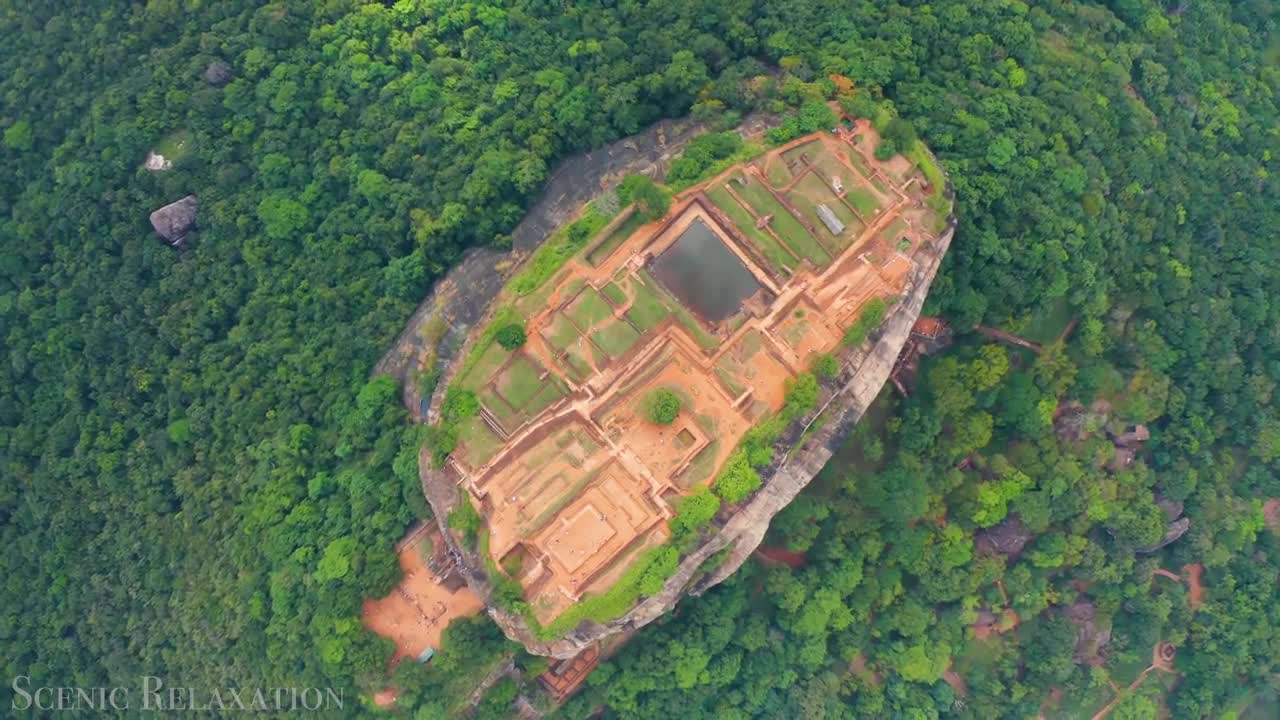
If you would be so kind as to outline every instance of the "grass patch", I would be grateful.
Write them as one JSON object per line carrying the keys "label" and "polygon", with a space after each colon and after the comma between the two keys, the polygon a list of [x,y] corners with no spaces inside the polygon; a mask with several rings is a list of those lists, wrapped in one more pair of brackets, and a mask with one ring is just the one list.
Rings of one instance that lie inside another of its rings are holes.
{"label": "grass patch", "polygon": [[521,354],[507,368],[498,391],[516,410],[523,410],[543,387],[540,377],[543,370],[525,356]]}
{"label": "grass patch", "polygon": [[560,380],[551,375],[538,392],[524,409],[530,417],[537,415],[565,395],[565,388]]}
{"label": "grass patch", "polygon": [[729,370],[717,364],[716,369],[717,376],[725,387],[734,398],[739,397],[747,389],[737,381],[733,373]]}
{"label": "grass patch", "polygon": [[486,385],[477,394],[480,403],[502,423],[505,429],[511,429],[518,425],[521,415],[496,393],[492,386]]}
{"label": "grass patch", "polygon": [[604,592],[587,596],[566,610],[546,626],[533,625],[534,634],[541,639],[547,640],[561,637],[586,619],[601,623],[616,619],[631,609],[642,595],[650,595],[660,591],[665,580],[673,574],[678,566],[679,554],[672,546],[664,544],[647,550],[623,575],[620,579]]}
{"label": "grass patch", "polygon": [[798,256],[809,260],[820,267],[830,261],[830,257],[805,228],[766,188],[757,182],[752,181],[736,190],[759,215],[769,214],[773,215],[771,226],[785,244]]}
{"label": "grass patch", "polygon": [[863,188],[852,188],[847,191],[845,197],[862,216],[869,218],[874,216],[880,207],[879,201],[871,192]]}
{"label": "grass patch", "polygon": [[563,352],[575,344],[581,336],[576,328],[563,313],[558,313],[553,316],[551,322],[542,331],[542,335],[551,346]]}
{"label": "grass patch", "polygon": [[528,258],[523,269],[510,279],[507,287],[514,295],[523,296],[534,292],[556,273],[570,258],[583,248],[588,239],[595,235],[610,221],[611,217],[598,209],[592,203],[577,220],[559,229],[549,238]]}
{"label": "grass patch", "polygon": [[781,188],[787,185],[794,178],[784,161],[775,160],[766,164],[765,171],[765,176],[773,187],[777,188]]}
{"label": "grass patch", "polygon": [[796,262],[787,250],[771,235],[756,227],[755,219],[741,204],[736,201],[723,185],[709,190],[707,194],[712,203],[726,214],[732,222],[763,256],[774,271],[785,276],[790,275]]}
{"label": "grass patch", "polygon": [[464,421],[459,427],[459,431],[462,447],[463,458],[473,466],[482,465],[496,455],[504,443],[487,425],[480,417],[476,416]]}
{"label": "grass patch", "polygon": [[191,131],[183,129],[171,132],[159,140],[153,151],[162,156],[171,163],[176,163],[183,158],[188,155],[193,145]]}
{"label": "grass patch", "polygon": [[637,279],[633,279],[631,284],[633,295],[633,302],[626,314],[627,318],[638,328],[643,332],[647,332],[655,327],[668,317],[670,313],[670,309],[663,301],[660,295],[653,288]]}
{"label": "grass patch", "polygon": [[627,295],[616,282],[611,282],[604,287],[602,291],[607,300],[616,306],[620,306],[626,303]]}
{"label": "grass patch", "polygon": [[933,194],[942,194],[946,184],[946,177],[940,165],[928,151],[923,142],[917,142],[904,154],[921,172],[930,186]]}
{"label": "grass patch", "polygon": [[676,480],[683,489],[687,490],[699,485],[706,481],[713,475],[715,459],[718,455],[721,441],[717,439],[712,441],[695,456],[686,469]]}
{"label": "grass patch", "polygon": [[629,237],[644,224],[644,219],[640,213],[632,211],[630,215],[611,232],[587,252],[586,257],[587,262],[594,267],[597,267],[605,262],[612,253]]}
{"label": "grass patch", "polygon": [[589,330],[611,315],[612,311],[609,305],[593,287],[587,287],[578,296],[564,313],[584,332]]}
{"label": "grass patch", "polygon": [[860,346],[883,321],[888,309],[888,303],[882,298],[876,297],[866,302],[860,312],[858,320],[846,330],[843,341],[848,346]]}
{"label": "grass patch", "polygon": [[601,348],[613,358],[619,357],[632,347],[639,340],[640,336],[632,326],[624,320],[619,320],[604,326],[591,337]]}
{"label": "grass patch", "polygon": [[[471,389],[486,382],[501,363],[489,369],[488,365],[494,361],[492,356],[486,357],[493,347],[496,334],[502,327],[522,320],[513,307],[508,305],[503,305],[496,310],[492,319],[465,358],[457,373],[453,384],[465,389]],[[471,375],[483,359],[485,363],[485,371],[477,374],[475,383],[471,382]],[[499,350],[503,353],[510,353],[498,345]]]}
{"label": "grass patch", "polygon": [[838,197],[822,177],[814,173],[807,173],[788,195],[789,200],[803,212],[820,233],[826,233],[835,238],[839,237],[831,233],[818,216],[816,207],[820,204],[825,204],[847,228],[857,221],[857,217]]}
{"label": "grass patch", "polygon": [[567,349],[561,361],[562,365],[573,379],[577,382],[583,382],[592,374],[592,366],[587,360],[583,351],[576,344]]}

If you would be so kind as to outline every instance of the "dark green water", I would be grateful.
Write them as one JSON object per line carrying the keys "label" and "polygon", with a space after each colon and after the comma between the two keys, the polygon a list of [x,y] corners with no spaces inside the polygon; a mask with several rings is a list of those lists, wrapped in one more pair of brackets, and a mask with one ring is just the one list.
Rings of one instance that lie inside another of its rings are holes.
{"label": "dark green water", "polygon": [[694,313],[713,323],[717,323],[737,312],[745,300],[762,287],[738,258],[702,221],[696,219],[671,246],[653,261],[652,271],[654,276]]}

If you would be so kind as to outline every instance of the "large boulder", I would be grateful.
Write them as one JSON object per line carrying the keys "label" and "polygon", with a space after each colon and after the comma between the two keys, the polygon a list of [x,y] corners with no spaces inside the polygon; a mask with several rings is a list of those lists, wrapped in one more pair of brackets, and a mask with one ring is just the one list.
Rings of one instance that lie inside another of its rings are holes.
{"label": "large boulder", "polygon": [[196,216],[198,207],[198,201],[196,195],[189,195],[181,199],[162,207],[150,214],[150,221],[157,234],[171,245],[177,246],[181,245],[195,225]]}
{"label": "large boulder", "polygon": [[1189,530],[1190,524],[1190,518],[1183,517],[1169,524],[1163,538],[1155,544],[1138,548],[1134,551],[1139,554],[1152,554],[1177,540]]}
{"label": "large boulder", "polygon": [[1076,638],[1072,659],[1077,663],[1093,665],[1102,664],[1104,650],[1111,640],[1111,630],[1110,623],[1098,619],[1095,605],[1082,595],[1076,601],[1062,609],[1064,615],[1076,628]]}
{"label": "large boulder", "polygon": [[234,76],[231,66],[222,60],[215,60],[208,65],[204,74],[206,81],[211,85],[215,87],[223,87],[232,80]]}
{"label": "large boulder", "polygon": [[1021,552],[1027,543],[1034,535],[1016,515],[1011,515],[993,527],[980,530],[975,533],[975,547],[979,553],[988,555],[999,554],[1007,556],[1016,556]]}

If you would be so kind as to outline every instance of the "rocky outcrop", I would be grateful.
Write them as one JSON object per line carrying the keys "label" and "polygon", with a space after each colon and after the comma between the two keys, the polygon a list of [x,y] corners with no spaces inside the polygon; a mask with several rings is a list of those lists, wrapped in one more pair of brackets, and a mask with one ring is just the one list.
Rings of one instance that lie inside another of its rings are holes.
{"label": "rocky outcrop", "polygon": [[[762,471],[762,488],[725,518],[704,531],[700,543],[685,555],[660,592],[645,598],[623,616],[606,624],[586,621],[559,639],[543,640],[536,637],[521,616],[488,603],[488,613],[507,635],[535,654],[568,659],[599,639],[640,628],[670,611],[684,594],[701,594],[734,573],[761,544],[773,516],[785,508],[820,471],[882,390],[919,316],[930,287],[954,235],[956,220],[952,217],[941,236],[924,248],[903,292],[871,340],[843,357],[844,373],[823,392],[817,412],[796,422],[784,434],[775,453],[776,464]],[[663,163],[676,152],[669,140],[647,149],[629,140],[609,146],[602,161],[596,152],[565,164],[570,170],[558,169],[540,203],[511,235],[517,255],[529,250],[575,214],[580,205],[598,192],[582,190],[638,171],[661,175]],[[450,470],[435,468],[426,450],[420,456],[420,472],[424,489],[450,550],[462,558],[459,564],[473,589],[487,600],[492,591],[484,560],[447,528],[447,516],[459,500],[457,478]],[[446,320],[433,326],[442,336],[485,320],[482,314],[463,324],[456,311],[450,320],[448,307],[460,306],[457,301],[439,300],[444,297],[439,289],[425,302],[398,343],[375,369],[405,376],[421,364],[410,362],[425,330],[439,317]],[[406,397],[419,418],[431,416],[465,347],[435,353],[434,362],[441,378],[431,398]],[[466,298],[460,305],[481,307],[497,296],[501,283],[478,290],[455,281],[456,298]],[[497,269],[498,258],[491,256],[475,261]],[[477,272],[464,261],[456,273]],[[697,133],[680,131],[681,145]],[[666,140],[664,125],[650,131]],[[454,274],[441,283],[447,287]],[[585,178],[583,168],[591,167]]]}
{"label": "rocky outcrop", "polygon": [[[698,595],[734,573],[761,543],[773,516],[786,507],[827,463],[839,445],[865,413],[883,387],[923,305],[930,286],[954,234],[954,218],[910,278],[907,289],[883,323],[870,348],[851,350],[843,383],[819,412],[829,417],[820,427],[807,435],[802,446],[785,455],[782,464],[763,474],[764,485],[719,528],[707,533],[703,542],[686,556],[658,594],[645,598],[621,618],[605,624],[586,622],[560,639],[549,641],[538,640],[520,616],[490,605],[489,614],[508,636],[523,644],[530,652],[560,658],[570,658],[598,639],[644,626],[668,612],[685,593]],[[424,487],[451,548],[462,557],[464,570],[473,588],[487,598],[491,590],[482,558],[460,544],[446,526],[447,515],[457,501],[456,479],[447,470],[435,469],[424,454],[420,465]],[[793,438],[816,419],[816,415],[784,435]],[[715,567],[709,571],[702,569],[711,563]]]}
{"label": "rocky outcrop", "polygon": [[179,200],[164,206],[151,213],[150,221],[157,234],[170,244],[176,246],[181,245],[195,225],[196,216],[198,207],[198,201],[196,195],[189,195]]}
{"label": "rocky outcrop", "polygon": [[224,61],[220,60],[213,60],[207,67],[204,74],[206,82],[215,87],[222,87],[229,83],[234,77],[232,69],[230,65]]}
{"label": "rocky outcrop", "polygon": [[1034,535],[1022,522],[1016,515],[1010,515],[994,526],[977,531],[974,538],[975,548],[979,554],[989,555],[1000,554],[1009,557],[1016,557]]}
{"label": "rocky outcrop", "polygon": [[1076,630],[1073,659],[1077,663],[1095,665],[1102,663],[1105,651],[1111,640],[1111,623],[1107,620],[1098,618],[1096,607],[1086,598],[1082,596],[1072,604],[1062,608],[1061,612],[1072,624]]}
{"label": "rocky outcrop", "polygon": [[1157,542],[1151,545],[1134,549],[1137,554],[1152,554],[1156,552],[1179,539],[1189,530],[1190,524],[1190,518],[1183,517],[1168,524],[1165,535]]}

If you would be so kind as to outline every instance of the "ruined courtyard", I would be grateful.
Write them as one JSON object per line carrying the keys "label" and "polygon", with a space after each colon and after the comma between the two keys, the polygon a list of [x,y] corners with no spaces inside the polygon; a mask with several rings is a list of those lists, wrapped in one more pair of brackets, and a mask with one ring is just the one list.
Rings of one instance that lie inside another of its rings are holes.
{"label": "ruined courtyard", "polygon": [[[787,379],[810,369],[816,355],[836,351],[868,302],[878,298],[890,302],[906,289],[919,249],[942,232],[946,219],[929,200],[941,194],[912,162],[901,155],[881,163],[874,156],[880,138],[868,123],[847,121],[842,126],[794,140],[678,194],[663,218],[645,225],[625,210],[525,302],[527,342],[513,352],[491,342],[452,384],[475,393],[481,407],[461,428],[445,470],[484,519],[482,550],[494,566],[518,581],[537,621],[546,625],[585,595],[607,590],[644,551],[669,539],[668,521],[680,499],[709,483],[750,428],[783,405]],[[646,419],[644,399],[660,388],[679,396],[682,410],[672,424],[659,426]]]}

